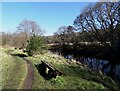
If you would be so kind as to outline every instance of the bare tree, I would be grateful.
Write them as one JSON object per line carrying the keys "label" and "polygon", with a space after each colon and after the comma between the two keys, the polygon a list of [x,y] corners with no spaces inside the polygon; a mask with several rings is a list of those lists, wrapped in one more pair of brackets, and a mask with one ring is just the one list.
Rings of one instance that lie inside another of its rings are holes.
{"label": "bare tree", "polygon": [[59,28],[58,27],[58,31],[54,33],[54,35],[59,43],[62,44],[67,44],[72,43],[75,37],[75,33],[74,32],[75,28],[72,26],[63,26]]}
{"label": "bare tree", "polygon": [[26,34],[30,36],[33,35],[41,35],[43,32],[43,30],[41,29],[37,23],[37,22],[30,20],[23,20],[18,26],[18,28],[17,26],[18,31],[22,31],[26,32]]}
{"label": "bare tree", "polygon": [[31,36],[42,35],[43,33],[43,31],[35,21],[28,20],[24,20],[18,25],[17,29],[18,35],[20,39],[22,46],[20,47],[25,47],[29,41]]}
{"label": "bare tree", "polygon": [[99,41],[106,47],[107,51],[103,50],[108,55],[108,59],[111,61],[108,63],[110,67],[110,73],[108,73],[112,76],[110,77],[114,77],[114,69],[116,64],[120,63],[119,61],[120,53],[120,1],[118,2],[101,2],[97,3],[94,5],[88,5],[76,19],[75,18],[74,24],[78,30],[87,31],[92,31],[94,37]]}
{"label": "bare tree", "polygon": [[12,35],[13,34],[9,33],[2,32],[1,35],[2,41],[2,45],[6,45],[13,46],[13,41],[14,43],[12,36]]}
{"label": "bare tree", "polygon": [[[110,42],[111,46],[113,45],[115,40],[114,36],[114,32],[116,32],[116,29],[117,27],[120,23],[120,2],[116,2],[112,3],[108,2],[101,2],[100,4],[100,2],[93,5],[88,5],[79,16],[77,16],[76,20],[75,18],[74,24],[77,28],[78,30],[87,31],[91,31],[93,32],[93,36],[95,36],[102,44],[107,45],[108,45],[107,42],[108,41]],[[101,36],[104,34],[107,36],[105,37]]]}
{"label": "bare tree", "polygon": [[14,42],[13,41],[13,46],[20,48],[25,48],[27,45],[26,37],[25,32],[15,32],[12,34],[12,38]]}

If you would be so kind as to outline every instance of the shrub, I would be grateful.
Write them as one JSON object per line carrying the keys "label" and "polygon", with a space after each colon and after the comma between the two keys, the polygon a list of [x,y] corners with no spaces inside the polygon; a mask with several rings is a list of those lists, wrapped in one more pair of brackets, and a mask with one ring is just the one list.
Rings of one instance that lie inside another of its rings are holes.
{"label": "shrub", "polygon": [[45,48],[44,38],[41,36],[32,36],[30,39],[30,40],[26,48],[26,51],[29,56],[33,56],[33,54],[39,53],[43,51]]}
{"label": "shrub", "polygon": [[57,78],[55,79],[53,78],[51,82],[52,84],[56,84],[60,86],[65,84],[66,83],[64,79],[62,78],[64,77],[57,76]]}

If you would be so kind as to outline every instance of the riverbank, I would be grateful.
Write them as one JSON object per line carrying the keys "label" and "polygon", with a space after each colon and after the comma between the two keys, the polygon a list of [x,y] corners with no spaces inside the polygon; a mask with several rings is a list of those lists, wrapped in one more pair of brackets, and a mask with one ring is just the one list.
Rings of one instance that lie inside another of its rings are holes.
{"label": "riverbank", "polygon": [[[64,57],[54,54],[50,52],[42,53],[44,54],[35,55],[30,57],[30,56],[28,57],[26,53],[22,52],[21,50],[17,50],[13,49],[12,52],[10,49],[9,51],[11,55],[11,53],[17,56],[18,55],[24,55],[26,59],[30,60],[33,66],[34,70],[33,74],[34,76],[32,84],[32,88],[30,89],[109,89],[114,90],[112,89],[117,89],[119,88],[119,84],[118,82],[113,80],[109,77],[100,73],[90,70],[88,66],[83,64],[79,62],[68,60],[70,59],[65,59]],[[55,68],[61,71],[64,75],[60,76],[58,76],[55,78],[50,79],[48,80],[41,76],[35,65],[41,64],[41,60],[44,61],[48,62],[50,64]],[[22,68],[24,73],[25,69],[25,68],[22,67],[21,70]],[[18,72],[18,74],[22,74],[20,73]],[[21,62],[23,61],[22,59]]]}
{"label": "riverbank", "polygon": [[48,52],[50,53],[47,53],[36,55],[33,57],[26,57],[31,60],[34,65],[40,64],[41,62],[41,60],[46,61],[52,65],[54,67],[58,69],[65,74],[63,76],[59,76],[55,79],[47,80],[45,80],[45,78],[41,76],[36,68],[34,68],[34,81],[32,87],[34,90],[35,88],[40,89],[69,89],[67,88],[72,89],[117,89],[118,87],[118,86],[117,82],[116,82],[109,77],[100,73],[96,72],[95,72],[91,70],[85,65],[79,62],[68,60],[70,59],[65,59],[64,57]]}
{"label": "riverbank", "polygon": [[84,63],[82,64],[86,64],[92,69],[98,71],[100,70],[105,74],[120,82],[120,68],[119,53],[115,54],[111,51],[110,51],[109,47],[98,44],[100,43],[95,43],[94,45],[94,43],[87,45],[88,44],[79,43],[78,45],[74,45],[64,44],[53,45],[49,46],[49,50],[56,54],[64,56],[64,58],[72,60],[74,59],[78,61]]}

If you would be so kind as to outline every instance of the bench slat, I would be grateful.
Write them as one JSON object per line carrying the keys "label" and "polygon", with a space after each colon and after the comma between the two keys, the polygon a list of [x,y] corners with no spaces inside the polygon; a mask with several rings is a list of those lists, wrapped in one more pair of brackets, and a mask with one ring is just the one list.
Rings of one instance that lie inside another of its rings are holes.
{"label": "bench slat", "polygon": [[56,69],[51,65],[47,62],[46,61],[42,61],[40,62],[44,63],[45,66],[51,70],[56,72],[58,76],[59,75],[62,75],[63,73],[57,69]]}

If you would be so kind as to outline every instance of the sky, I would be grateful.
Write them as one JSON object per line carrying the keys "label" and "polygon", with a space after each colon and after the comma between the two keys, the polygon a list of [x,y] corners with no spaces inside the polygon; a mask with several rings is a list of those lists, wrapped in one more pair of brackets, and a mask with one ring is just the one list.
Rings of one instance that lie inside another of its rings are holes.
{"label": "sky", "polygon": [[59,27],[64,26],[73,25],[73,23],[75,19],[80,13],[83,8],[89,4],[88,2],[3,2],[2,5],[2,31],[7,32],[12,32],[16,31],[16,28],[24,19],[36,21],[38,23],[41,28],[45,30],[45,35],[51,35],[55,32],[56,32]]}

